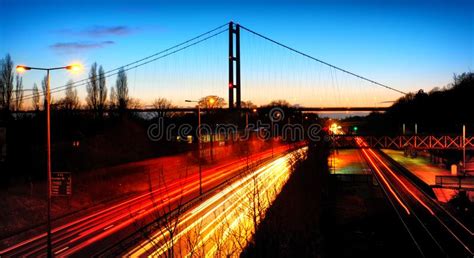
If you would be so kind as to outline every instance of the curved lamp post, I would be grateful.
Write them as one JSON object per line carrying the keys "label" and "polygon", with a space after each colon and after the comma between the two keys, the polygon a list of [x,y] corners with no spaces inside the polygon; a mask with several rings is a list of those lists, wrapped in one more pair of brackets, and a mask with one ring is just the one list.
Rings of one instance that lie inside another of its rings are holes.
{"label": "curved lamp post", "polygon": [[[201,137],[201,129],[200,131],[201,125],[201,105],[200,101],[194,100],[185,100],[185,102],[190,103],[197,103],[198,109],[198,130],[197,134],[198,140],[199,158],[198,156],[199,164],[199,191],[200,197],[202,194],[202,174],[201,155],[202,150]],[[211,105],[215,102],[214,98],[211,98],[208,100]]]}
{"label": "curved lamp post", "polygon": [[77,72],[81,70],[82,66],[79,64],[73,64],[68,66],[48,68],[31,67],[22,65],[18,65],[16,68],[17,72],[21,73],[30,70],[39,70],[46,71],[47,76],[46,81],[46,91],[44,94],[46,101],[46,128],[47,136],[46,134],[47,152],[47,196],[48,200],[47,209],[47,256],[52,258],[52,252],[51,229],[51,166],[51,145],[50,122],[50,71],[55,70],[59,70],[63,69],[72,71]]}

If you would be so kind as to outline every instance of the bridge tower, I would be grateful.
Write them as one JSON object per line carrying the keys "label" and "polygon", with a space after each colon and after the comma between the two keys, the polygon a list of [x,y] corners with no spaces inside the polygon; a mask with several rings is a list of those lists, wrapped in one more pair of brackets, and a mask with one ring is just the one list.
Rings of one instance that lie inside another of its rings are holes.
{"label": "bridge tower", "polygon": [[[229,89],[229,109],[234,109],[234,91],[236,96],[235,101],[235,107],[240,110],[241,106],[241,87],[240,64],[240,25],[230,22],[229,25],[229,81],[228,85]],[[235,42],[235,48],[233,47]]]}

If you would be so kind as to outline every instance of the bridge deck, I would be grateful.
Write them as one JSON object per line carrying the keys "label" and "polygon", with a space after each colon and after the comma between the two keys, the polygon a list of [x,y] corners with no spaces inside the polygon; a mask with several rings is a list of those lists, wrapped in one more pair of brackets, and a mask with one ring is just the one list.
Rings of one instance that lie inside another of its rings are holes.
{"label": "bridge deck", "polygon": [[[463,149],[463,140],[462,136],[435,136],[431,135],[423,136],[419,135],[405,136],[368,136],[346,135],[332,135],[332,140],[336,147],[359,147],[354,138],[360,138],[372,148],[393,149],[404,149],[408,148],[419,149]],[[474,150],[474,136],[470,136],[465,138],[465,148],[469,150]]]}
{"label": "bridge deck", "polygon": [[[301,111],[308,112],[382,112],[387,110],[387,107],[290,107],[290,108]],[[141,108],[127,109],[128,112],[197,112],[198,109],[195,107],[177,107],[173,108],[167,108],[163,109],[151,108]],[[38,111],[33,110],[21,110],[19,111],[11,111],[11,113],[34,113]],[[253,108],[242,108],[240,109],[234,109],[237,111],[253,111]],[[93,111],[86,109],[79,109],[74,112],[93,112]],[[264,107],[262,108],[256,108],[258,112],[258,110],[264,109],[268,109],[268,107]],[[205,108],[201,108],[202,111],[206,111],[210,109]],[[218,108],[221,110],[230,110],[227,108]],[[63,110],[55,110],[54,112],[61,111]],[[216,110],[215,108],[211,110]]]}

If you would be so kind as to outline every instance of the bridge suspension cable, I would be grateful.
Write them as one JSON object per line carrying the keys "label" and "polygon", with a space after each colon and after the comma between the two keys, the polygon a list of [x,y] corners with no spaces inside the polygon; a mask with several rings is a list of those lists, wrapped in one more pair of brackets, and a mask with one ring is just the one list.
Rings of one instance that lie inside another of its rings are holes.
{"label": "bridge suspension cable", "polygon": [[376,85],[380,86],[393,91],[397,92],[401,94],[406,95],[406,93],[402,91],[386,85],[367,78],[363,76],[353,73],[347,70],[331,64],[326,62],[307,54],[296,49],[279,42],[261,34],[250,29],[244,26],[240,25],[240,27],[248,32],[253,34],[264,39],[282,47],[300,55],[325,65],[338,70],[345,73],[356,77],[369,82]]}
{"label": "bridge suspension cable", "polygon": [[[213,29],[192,38],[168,48],[148,56],[127,64],[104,72],[105,78],[108,78],[117,75],[119,70],[123,68],[126,71],[132,70],[139,67],[161,59],[179,52],[215,37],[227,31],[228,31],[228,23],[227,23]],[[72,83],[72,88],[74,88],[87,85],[87,84],[91,77],[88,77]],[[57,93],[63,91],[65,91],[68,85],[67,84],[61,86],[55,87],[50,90],[51,94]],[[35,96],[33,94],[29,94],[25,96],[24,95],[23,100],[28,100],[33,98]],[[44,96],[44,92],[40,92],[39,96]]]}

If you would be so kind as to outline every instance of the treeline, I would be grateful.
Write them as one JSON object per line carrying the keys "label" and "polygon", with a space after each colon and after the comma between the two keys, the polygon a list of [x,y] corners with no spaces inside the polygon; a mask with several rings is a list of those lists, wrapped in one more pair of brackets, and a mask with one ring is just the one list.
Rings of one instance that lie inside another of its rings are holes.
{"label": "treeline", "polygon": [[2,59],[0,59],[0,109],[5,111],[14,110],[21,110],[23,103],[23,98],[24,94],[22,77],[17,74],[15,76],[14,68],[14,64],[10,55],[8,54]]}
{"label": "treeline", "polygon": [[421,90],[415,93],[410,93],[399,99],[384,113],[372,113],[367,118],[368,123],[362,128],[361,132],[377,134],[400,134],[404,123],[406,127],[407,133],[414,133],[414,124],[417,124],[419,134],[460,134],[462,125],[466,125],[468,130],[472,130],[474,126],[474,109],[472,103],[474,95],[474,72],[468,72],[457,75],[455,74],[452,83],[442,88],[435,88],[429,92],[425,92]]}
{"label": "treeline", "polygon": [[[88,73],[88,77],[86,85],[87,96],[85,100],[85,105],[82,105],[77,92],[77,86],[81,85],[69,80],[64,88],[65,96],[56,101],[54,97],[51,98],[51,109],[74,110],[83,108],[92,110],[101,116],[106,109],[112,109],[125,110],[131,105],[136,105],[135,101],[128,96],[128,84],[126,71],[122,68],[119,69],[114,86],[112,86],[109,93],[104,69],[96,63],[93,63]],[[40,83],[41,89],[39,88],[37,83],[34,83],[30,94],[25,95],[25,91],[30,91],[30,89],[24,89],[23,81],[21,75],[15,72],[15,65],[9,53],[4,58],[0,59],[0,109],[5,113],[30,109],[38,111],[46,105],[45,98],[47,78],[46,75]],[[26,107],[28,100],[32,102],[29,108]]]}

